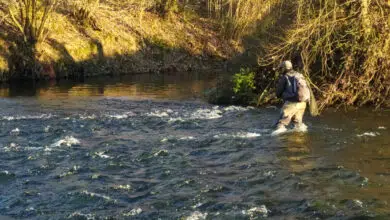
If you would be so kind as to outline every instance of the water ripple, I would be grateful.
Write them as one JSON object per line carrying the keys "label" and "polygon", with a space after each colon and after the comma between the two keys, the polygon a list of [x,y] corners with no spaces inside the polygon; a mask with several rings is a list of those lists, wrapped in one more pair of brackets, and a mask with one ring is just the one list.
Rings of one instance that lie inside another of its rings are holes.
{"label": "water ripple", "polygon": [[20,110],[10,111],[5,109],[0,118],[2,127],[0,134],[0,214],[21,219],[237,219],[282,219],[347,218],[366,216],[386,216],[389,185],[389,132],[385,116],[381,116],[378,123],[364,124],[347,120],[332,122],[333,114],[317,119],[308,119],[309,132],[305,133],[290,132],[280,136],[271,136],[271,127],[278,115],[276,110],[231,106],[215,106],[197,102],[153,101],[140,101],[103,98],[104,99],[61,100],[55,105],[43,105],[37,101],[22,102],[18,104]]}

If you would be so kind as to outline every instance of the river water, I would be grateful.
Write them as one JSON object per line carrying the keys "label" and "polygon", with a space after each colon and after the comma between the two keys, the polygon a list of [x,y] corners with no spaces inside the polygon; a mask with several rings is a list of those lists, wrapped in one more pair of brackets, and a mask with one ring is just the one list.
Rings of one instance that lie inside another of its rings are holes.
{"label": "river water", "polygon": [[278,110],[273,107],[260,109],[248,107],[209,105],[202,98],[203,91],[215,85],[216,75],[183,74],[161,75],[144,74],[115,80],[111,79],[88,80],[83,83],[64,82],[41,85],[21,84],[1,87],[0,104],[0,215],[0,219],[226,219],[363,219],[371,217],[379,219],[390,219],[390,128],[389,111],[360,110],[348,113],[329,111],[317,118],[305,117],[309,130],[305,133],[289,133],[279,136],[271,136],[270,127],[278,116]]}

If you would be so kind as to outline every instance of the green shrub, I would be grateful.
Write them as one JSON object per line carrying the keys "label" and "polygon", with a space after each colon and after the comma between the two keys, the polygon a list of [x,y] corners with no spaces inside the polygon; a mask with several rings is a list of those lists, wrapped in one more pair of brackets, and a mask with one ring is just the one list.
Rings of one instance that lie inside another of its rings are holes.
{"label": "green shrub", "polygon": [[254,77],[255,79],[255,73],[248,68],[241,68],[240,72],[235,74],[233,77],[233,90],[235,94],[244,94],[249,92],[253,92],[254,89],[256,89],[255,84]]}
{"label": "green shrub", "polygon": [[255,82],[255,74],[251,69],[247,68],[241,68],[240,72],[235,74],[232,81],[233,83],[233,91],[235,95],[235,102],[241,104],[251,104],[254,100],[255,95],[254,90],[256,89]]}

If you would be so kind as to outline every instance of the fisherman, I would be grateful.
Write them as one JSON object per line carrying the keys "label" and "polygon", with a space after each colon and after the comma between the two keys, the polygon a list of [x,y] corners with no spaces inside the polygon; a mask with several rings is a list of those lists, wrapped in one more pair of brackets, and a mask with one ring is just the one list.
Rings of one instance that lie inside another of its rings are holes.
{"label": "fisherman", "polygon": [[303,122],[303,118],[307,104],[310,100],[310,91],[307,85],[307,83],[303,75],[293,70],[293,66],[291,62],[287,60],[282,62],[277,69],[282,73],[279,78],[276,89],[276,96],[283,99],[284,104],[281,110],[281,114],[279,119],[276,125],[276,129],[273,133],[274,135],[282,133],[287,131],[286,125],[287,127],[293,120],[294,128],[299,131],[307,131],[307,126]]}

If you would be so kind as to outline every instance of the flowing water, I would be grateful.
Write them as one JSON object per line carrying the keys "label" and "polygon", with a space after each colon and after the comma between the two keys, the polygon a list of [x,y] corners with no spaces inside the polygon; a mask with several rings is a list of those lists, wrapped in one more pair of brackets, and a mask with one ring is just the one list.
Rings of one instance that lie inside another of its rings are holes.
{"label": "flowing water", "polygon": [[215,85],[215,76],[200,76],[191,74],[168,76],[140,75],[118,80],[107,79],[88,81],[82,84],[67,82],[49,85],[15,85],[3,87],[0,92],[3,97],[0,101],[0,215],[0,219],[218,219],[363,219],[371,218],[390,219],[390,131],[389,111],[360,110],[348,113],[328,111],[318,118],[305,117],[310,130],[305,133],[289,133],[279,136],[271,136],[270,128],[278,116],[277,108],[260,108],[209,105],[201,97],[204,90]]}

